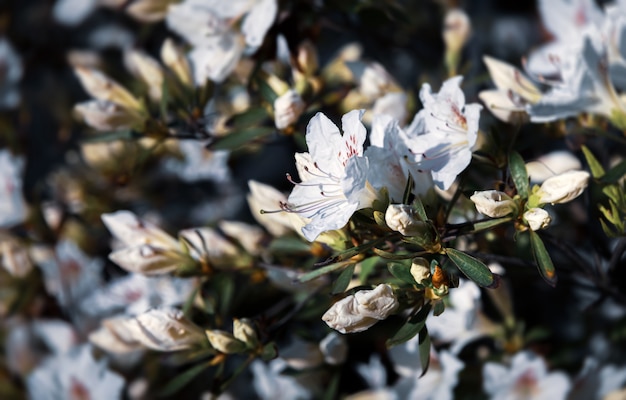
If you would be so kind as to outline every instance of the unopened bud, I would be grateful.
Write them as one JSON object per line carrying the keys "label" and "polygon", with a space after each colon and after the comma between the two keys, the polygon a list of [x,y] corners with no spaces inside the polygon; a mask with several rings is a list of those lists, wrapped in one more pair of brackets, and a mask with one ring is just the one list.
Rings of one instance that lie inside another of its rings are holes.
{"label": "unopened bud", "polygon": [[74,106],[74,110],[82,117],[85,123],[97,130],[102,131],[114,131],[134,128],[139,129],[142,127],[145,121],[142,116],[130,110],[112,102],[97,100],[85,101]]}
{"label": "unopened bud", "polygon": [[306,77],[314,75],[317,70],[319,66],[318,57],[315,47],[311,41],[305,39],[298,48],[297,59],[298,66],[300,70]]}
{"label": "unopened bud", "polygon": [[122,86],[98,70],[77,66],[74,70],[85,90],[93,97],[99,100],[111,102],[138,112],[143,113],[143,106],[140,101]]}
{"label": "unopened bud", "polygon": [[213,347],[220,352],[226,354],[230,354],[242,352],[246,349],[246,344],[240,340],[236,338],[231,334],[227,332],[219,330],[207,330],[206,333],[208,339],[210,343]]}
{"label": "unopened bud", "polygon": [[249,347],[255,347],[258,343],[258,337],[252,321],[246,318],[241,319],[233,319],[233,334],[235,338],[245,343]]}
{"label": "unopened bud", "polygon": [[446,46],[446,50],[450,52],[457,53],[461,50],[467,41],[471,33],[471,23],[466,13],[459,9],[452,9],[446,14],[444,22],[443,40]]}
{"label": "unopened bud", "polygon": [[389,228],[400,233],[405,236],[414,236],[419,234],[425,223],[419,219],[415,211],[411,206],[404,204],[390,204],[387,209],[385,215],[385,222]]}
{"label": "unopened bud", "polygon": [[126,7],[126,12],[135,19],[142,22],[156,22],[164,19],[167,14],[169,5],[178,1],[176,0],[136,0]]}
{"label": "unopened bud", "polygon": [[564,173],[547,179],[541,186],[538,193],[539,195],[539,203],[542,204],[547,203],[556,204],[560,204],[568,202],[579,196],[584,191],[587,186],[590,175],[585,171],[569,171]]}
{"label": "unopened bud", "polygon": [[161,50],[161,58],[163,62],[176,76],[180,81],[180,82],[189,87],[193,86],[193,78],[188,60],[185,54],[174,42],[171,38],[167,38],[163,43]]}
{"label": "unopened bud", "polygon": [[504,193],[496,190],[486,190],[488,191],[475,192],[470,198],[471,201],[475,203],[476,209],[483,214],[493,218],[499,218],[510,214],[516,212],[517,208],[517,204],[511,197]]}
{"label": "unopened bud", "polygon": [[412,260],[412,264],[410,269],[410,273],[418,284],[423,285],[427,280],[431,278],[430,264],[425,258],[417,257]]}
{"label": "unopened bud", "polygon": [[524,213],[523,218],[526,222],[531,230],[535,231],[546,228],[549,224],[551,222],[551,218],[548,212],[541,208],[532,208]]}
{"label": "unopened bud", "polygon": [[164,78],[162,69],[159,63],[145,52],[137,50],[130,50],[125,53],[124,60],[127,67],[131,73],[144,82],[149,89],[149,94],[152,99],[157,101],[161,99],[162,95],[162,89]]}

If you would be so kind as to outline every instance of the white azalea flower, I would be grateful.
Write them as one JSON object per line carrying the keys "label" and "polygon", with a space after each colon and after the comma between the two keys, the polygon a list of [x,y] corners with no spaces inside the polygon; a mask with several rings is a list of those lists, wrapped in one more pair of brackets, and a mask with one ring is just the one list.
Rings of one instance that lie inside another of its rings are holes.
{"label": "white azalea flower", "polygon": [[439,93],[432,93],[430,85],[425,83],[420,92],[420,97],[425,108],[417,114],[407,131],[410,147],[413,154],[411,161],[418,164],[417,168],[430,171],[435,184],[442,190],[448,189],[459,174],[469,165],[472,155],[472,151],[477,139],[479,117],[482,107],[478,104],[465,104],[465,97],[460,87],[462,76],[456,76],[445,81]]}
{"label": "white azalea flower", "polygon": [[547,179],[541,186],[538,192],[540,204],[550,203],[553,204],[560,204],[568,202],[579,196],[585,189],[587,187],[590,175],[587,171],[569,171],[564,173]]}
{"label": "white azalea flower", "polygon": [[98,100],[91,100],[76,104],[74,107],[75,112],[82,117],[86,124],[100,131],[110,131],[130,129],[143,127],[144,119],[135,113],[113,102]]}
{"label": "white azalea flower", "polygon": [[555,39],[530,53],[527,64],[528,70],[537,75],[544,76],[553,76],[558,74],[562,64],[569,54],[579,51],[583,43],[582,32],[587,27],[598,24],[602,21],[603,14],[594,0],[540,0],[537,5],[545,26]]}
{"label": "white azalea flower", "polygon": [[348,346],[345,337],[336,333],[331,331],[319,342],[319,348],[323,355],[325,363],[332,365],[339,365],[344,363],[347,357],[348,351]]}
{"label": "white azalea flower", "polygon": [[296,377],[289,375],[282,375],[281,373],[287,366],[286,362],[281,359],[276,359],[271,361],[267,364],[259,360],[252,361],[250,368],[253,375],[253,385],[257,395],[263,400],[277,400],[308,399],[313,397],[312,393],[298,381]]}
{"label": "white azalea flower", "polygon": [[477,210],[481,213],[492,218],[497,218],[505,216],[515,212],[517,209],[517,205],[513,199],[505,193],[497,190],[488,190],[484,191],[476,192],[469,198],[475,205]]}
{"label": "white azalea flower", "polygon": [[483,386],[488,395],[495,399],[531,398],[536,399],[565,399],[571,388],[571,381],[564,372],[548,372],[545,362],[542,358],[528,351],[522,351],[513,357],[508,367],[497,363],[491,362],[486,363],[483,368]]}
{"label": "white azalea flower", "polygon": [[278,97],[274,102],[274,119],[276,128],[282,130],[295,123],[305,109],[305,104],[298,92],[290,88],[290,90]]}
{"label": "white azalea flower", "polygon": [[54,19],[62,25],[71,26],[76,26],[83,22],[95,9],[98,5],[99,0],[57,0],[54,5],[52,12]]}
{"label": "white azalea flower", "polygon": [[175,175],[180,179],[186,182],[190,183],[207,180],[211,180],[217,182],[227,182],[231,177],[230,170],[228,166],[228,160],[230,156],[230,152],[225,150],[210,151],[205,148],[204,143],[194,140],[180,140],[178,145],[184,159],[180,160],[172,158],[168,159],[164,162],[163,167],[167,172]]}
{"label": "white azalea flower", "polygon": [[406,158],[411,155],[406,134],[398,125],[398,121],[387,115],[380,115],[374,114],[370,136],[370,146],[366,149],[364,154],[375,168],[369,168],[368,180],[374,188],[379,189],[386,187],[392,201],[401,201],[410,174],[414,181],[413,193],[417,195],[424,195],[434,186],[431,175],[428,171],[420,169],[420,165],[407,162]]}
{"label": "white azalea flower", "polygon": [[558,150],[541,156],[534,160],[526,163],[526,169],[531,182],[535,182],[540,183],[553,176],[558,175],[571,170],[580,170],[582,167],[580,160],[573,154],[569,151],[563,150]]}
{"label": "white azalea flower", "polygon": [[532,208],[523,214],[523,218],[527,223],[531,230],[536,231],[547,227],[551,221],[551,217],[547,211],[541,208]]}
{"label": "white azalea flower", "polygon": [[[186,0],[181,3],[170,6],[166,20],[169,28],[182,36],[195,47],[190,56],[195,70],[196,82],[202,84],[206,78],[219,82],[223,81],[233,70],[244,53],[251,54],[262,44],[265,35],[273,23],[278,9],[276,0],[235,0],[225,3],[220,0]],[[236,28],[236,21],[241,19],[240,29]]]}
{"label": "white azalea flower", "polygon": [[24,159],[21,157],[13,156],[10,151],[3,148],[0,152],[0,199],[0,228],[8,228],[21,222],[26,218],[27,210],[24,198],[22,192],[22,172],[24,168]]}
{"label": "white azalea flower", "polygon": [[124,378],[109,370],[104,359],[97,360],[93,357],[91,345],[82,345],[67,353],[46,359],[28,378],[26,382],[30,398],[34,400],[61,399],[71,399],[86,398],[94,400],[105,400],[122,398],[122,390],[124,386]]}
{"label": "white azalea flower", "polygon": [[296,184],[286,203],[281,204],[284,211],[293,212],[311,220],[301,229],[307,240],[314,241],[322,232],[343,228],[355,211],[371,206],[377,195],[367,180],[367,173],[369,166],[368,158],[363,157],[363,146],[366,136],[366,130],[360,120],[363,111],[353,110],[342,117],[343,136],[335,125],[322,113],[316,114],[308,124],[306,137],[309,153],[296,153],[296,162],[301,182]]}

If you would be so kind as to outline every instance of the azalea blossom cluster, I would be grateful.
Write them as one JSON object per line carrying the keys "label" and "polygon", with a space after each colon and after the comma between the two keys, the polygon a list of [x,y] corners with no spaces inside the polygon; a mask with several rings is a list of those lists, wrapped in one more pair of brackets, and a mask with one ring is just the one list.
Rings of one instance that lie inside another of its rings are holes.
{"label": "azalea blossom cluster", "polygon": [[346,2],[250,0],[56,0],[48,4],[17,2],[0,10],[0,389],[1,397],[43,399],[259,398],[434,399],[471,398],[514,399],[619,399],[626,395],[624,264],[626,260],[626,148],[625,131],[626,1],[540,0],[509,9],[459,8],[457,2]]}

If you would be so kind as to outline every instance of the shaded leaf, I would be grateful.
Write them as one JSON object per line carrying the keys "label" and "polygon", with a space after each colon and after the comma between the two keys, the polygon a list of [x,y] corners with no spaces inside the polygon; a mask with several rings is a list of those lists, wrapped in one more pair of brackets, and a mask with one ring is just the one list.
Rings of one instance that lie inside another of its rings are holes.
{"label": "shaded leaf", "polygon": [[536,232],[530,230],[530,239],[532,251],[540,273],[546,282],[553,287],[556,285],[557,279],[554,266],[542,240]]}
{"label": "shaded leaf", "polygon": [[264,346],[261,354],[261,358],[265,361],[269,361],[276,358],[278,355],[278,350],[276,345],[274,342],[270,342]]}
{"label": "shaded leaf", "polygon": [[351,280],[354,273],[355,264],[350,264],[342,271],[333,285],[331,292],[333,295],[344,292],[348,286]]}
{"label": "shaded leaf", "polygon": [[389,348],[406,342],[410,340],[424,328],[426,320],[431,309],[431,304],[427,303],[422,306],[418,313],[413,316],[396,332],[394,336],[386,341],[387,348]]}
{"label": "shaded leaf", "polygon": [[510,173],[518,193],[522,198],[528,198],[529,194],[529,180],[526,168],[524,161],[522,157],[519,153],[513,151],[509,156],[509,167]]}
{"label": "shaded leaf", "polygon": [[597,179],[605,175],[605,170],[597,159],[593,154],[587,147],[588,146],[583,145],[582,150],[585,156],[587,162],[591,171],[593,177]]}
{"label": "shaded leaf", "polygon": [[376,257],[371,257],[364,260],[360,262],[360,267],[359,280],[363,285],[367,280],[368,276],[372,273],[377,265],[381,261],[380,257],[374,256]]}
{"label": "shaded leaf", "polygon": [[411,285],[418,285],[414,278],[410,272],[410,266],[408,266],[403,263],[392,263],[394,262],[388,264],[388,269],[393,276],[402,281]]}
{"label": "shaded leaf", "polygon": [[275,128],[265,127],[253,127],[232,132],[219,138],[209,146],[213,150],[233,150],[251,142],[265,138],[275,132]]}
{"label": "shaded leaf", "polygon": [[328,265],[327,265],[316,270],[306,273],[299,277],[298,281],[302,283],[307,282],[329,273],[343,268],[347,264],[344,262],[340,262]]}
{"label": "shaded leaf", "polygon": [[310,244],[304,242],[300,239],[296,237],[290,236],[285,236],[274,239],[270,244],[269,247],[269,251],[276,253],[309,253],[311,249]]}
{"label": "shaded leaf", "polygon": [[261,125],[269,116],[266,109],[263,107],[252,107],[244,112],[235,115],[230,118],[227,122],[227,126],[235,128],[245,128],[257,125]]}
{"label": "shaded leaf", "polygon": [[443,301],[437,301],[434,306],[433,310],[433,314],[434,316],[438,316],[442,314],[445,310],[445,305]]}
{"label": "shaded leaf", "polygon": [[188,384],[201,373],[205,370],[210,367],[210,363],[203,363],[195,366],[180,374],[166,384],[164,388],[160,391],[159,396],[164,397],[170,396],[174,394],[180,390]]}
{"label": "shaded leaf", "polygon": [[602,177],[601,181],[604,183],[615,183],[621,179],[626,173],[626,159],[611,169]]}
{"label": "shaded leaf", "polygon": [[494,283],[494,279],[493,275],[487,266],[479,260],[462,252],[452,248],[445,249],[447,255],[465,276],[480,286],[485,287],[489,287]]}
{"label": "shaded leaf", "polygon": [[426,213],[425,208],[422,201],[421,200],[417,195],[413,202],[412,206],[414,210],[415,210],[421,221],[427,221],[428,217]]}
{"label": "shaded leaf", "polygon": [[429,367],[430,359],[430,353],[431,343],[427,328],[425,324],[421,330],[420,329],[419,336],[419,352],[420,360],[422,368],[422,373],[420,377],[425,375]]}

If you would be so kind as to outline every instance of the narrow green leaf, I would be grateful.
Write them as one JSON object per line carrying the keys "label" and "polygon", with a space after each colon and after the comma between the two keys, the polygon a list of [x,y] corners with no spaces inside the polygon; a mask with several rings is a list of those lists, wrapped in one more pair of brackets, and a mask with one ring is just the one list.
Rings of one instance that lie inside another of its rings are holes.
{"label": "narrow green leaf", "polygon": [[494,279],[493,275],[487,266],[479,260],[462,252],[452,248],[445,249],[447,255],[465,276],[479,285],[479,286],[488,287],[494,283]]}
{"label": "narrow green leaf", "polygon": [[536,232],[529,230],[530,234],[530,240],[533,254],[541,275],[548,284],[554,287],[556,285],[557,279],[554,266],[542,240]]}
{"label": "narrow green leaf", "polygon": [[160,101],[160,116],[162,121],[167,121],[167,108],[170,96],[169,95],[168,84],[166,79],[164,79],[162,85],[162,93]]}
{"label": "narrow green leaf", "polygon": [[420,332],[425,325],[426,320],[431,309],[431,304],[426,302],[422,307],[415,315],[408,319],[408,321],[396,332],[394,336],[386,341],[387,348],[389,348],[407,342]]}
{"label": "narrow green leaf", "polygon": [[275,128],[265,127],[253,127],[232,132],[225,136],[221,137],[214,142],[210,147],[213,150],[233,150],[238,148],[253,141],[262,139],[275,132]]}
{"label": "narrow green leaf", "polygon": [[360,262],[360,267],[359,280],[361,284],[365,284],[369,275],[373,272],[377,265],[377,264],[381,262],[381,258],[376,256],[370,257]]}
{"label": "narrow green leaf", "polygon": [[500,217],[502,218],[491,219],[484,221],[477,222],[473,224],[473,232],[476,232],[488,229],[501,224],[511,221],[513,219],[510,217]]}
{"label": "narrow green leaf", "polygon": [[406,252],[400,253],[393,253],[382,250],[375,248],[371,250],[376,254],[382,258],[390,260],[400,260],[413,259],[411,258],[422,256],[427,253],[427,252],[407,253]]}
{"label": "narrow green leaf", "polygon": [[228,120],[227,125],[236,129],[239,128],[244,128],[261,125],[269,116],[266,109],[263,107],[252,107],[242,113],[236,114]]}
{"label": "narrow green leaf", "polygon": [[615,183],[617,182],[626,175],[626,159],[614,167],[609,170],[602,178],[601,181],[604,183]]}
{"label": "narrow green leaf", "polygon": [[265,80],[261,78],[255,80],[256,84],[258,85],[259,91],[261,95],[268,103],[273,104],[275,100],[279,97]]}
{"label": "narrow green leaf", "polygon": [[442,314],[445,310],[445,305],[443,301],[437,301],[434,306],[433,313],[434,316],[436,317]]}
{"label": "narrow green leaf", "polygon": [[413,202],[413,207],[419,217],[420,217],[421,221],[427,221],[428,219],[423,203],[419,197],[417,195]]}
{"label": "narrow green leaf", "polygon": [[410,272],[410,267],[402,263],[393,262],[388,264],[388,269],[393,276],[402,281],[411,285],[417,285],[417,283],[413,277]]}
{"label": "narrow green leaf", "polygon": [[311,245],[302,241],[301,239],[291,236],[284,236],[275,239],[271,242],[268,249],[273,253],[285,253],[289,254],[298,253],[310,253]]}
{"label": "narrow green leaf", "polygon": [[303,275],[297,280],[302,283],[310,281],[319,277],[323,275],[327,274],[345,267],[346,262],[340,262],[328,265],[327,265],[318,269],[307,273]]}
{"label": "narrow green leaf", "polygon": [[419,333],[419,352],[420,360],[422,368],[422,373],[420,377],[425,375],[429,367],[430,359],[430,353],[431,343],[427,328],[424,324]]}
{"label": "narrow green leaf", "polygon": [[414,183],[413,179],[411,175],[409,175],[404,191],[403,196],[403,203],[407,205],[411,194]]}
{"label": "narrow green leaf", "polygon": [[159,397],[166,397],[170,396],[174,394],[180,390],[189,383],[201,373],[205,370],[210,367],[210,363],[203,363],[194,366],[176,377],[166,384],[159,394]]}
{"label": "narrow green leaf", "polygon": [[274,342],[270,342],[264,346],[261,354],[261,358],[265,361],[269,361],[276,358],[278,355],[278,350],[276,345]]}
{"label": "narrow green leaf", "polygon": [[338,398],[337,393],[338,392],[341,375],[340,369],[336,369],[325,391],[324,395],[323,400],[333,400]]}
{"label": "narrow green leaf", "polygon": [[593,177],[597,179],[603,177],[605,174],[605,170],[597,159],[593,154],[587,147],[588,146],[583,145],[582,150],[585,156],[587,162],[591,171]]}
{"label": "narrow green leaf", "polygon": [[523,159],[521,155],[513,150],[509,156],[509,167],[510,173],[518,193],[522,198],[528,198],[529,194],[529,181],[527,172],[525,164]]}
{"label": "narrow green leaf", "polygon": [[355,264],[350,264],[342,271],[333,285],[331,292],[333,295],[344,292],[348,286],[351,280],[354,273]]}

